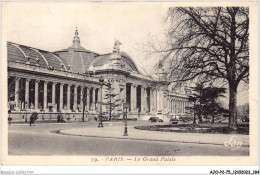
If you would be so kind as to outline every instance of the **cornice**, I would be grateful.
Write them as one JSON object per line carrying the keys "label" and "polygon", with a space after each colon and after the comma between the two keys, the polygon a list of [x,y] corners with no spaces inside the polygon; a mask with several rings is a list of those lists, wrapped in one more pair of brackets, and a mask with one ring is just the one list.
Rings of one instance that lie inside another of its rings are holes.
{"label": "cornice", "polygon": [[51,77],[59,79],[62,81],[66,81],[67,82],[68,80],[75,81],[79,82],[78,81],[87,83],[100,85],[100,83],[97,78],[93,77],[87,77],[82,74],[79,74],[65,71],[59,70],[50,70],[46,68],[32,65],[28,65],[21,63],[14,62],[8,61],[8,71],[22,72],[28,74],[38,75],[40,76]]}

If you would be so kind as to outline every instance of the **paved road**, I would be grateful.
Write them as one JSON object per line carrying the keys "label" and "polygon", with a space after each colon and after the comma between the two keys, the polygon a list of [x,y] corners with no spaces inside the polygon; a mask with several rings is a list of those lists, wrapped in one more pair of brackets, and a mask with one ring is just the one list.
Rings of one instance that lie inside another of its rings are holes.
{"label": "paved road", "polygon": [[[77,124],[40,124],[30,127],[27,125],[13,125],[9,127],[8,140],[8,151],[10,155],[91,155],[91,156],[95,155],[120,156],[118,155],[139,156],[186,156],[193,155],[191,156],[208,155],[208,156],[215,155],[221,155],[225,156],[229,155],[234,156],[244,156],[249,155],[249,147],[241,147],[240,149],[232,151],[227,147],[219,145],[198,144],[182,143],[170,142],[148,141],[132,140],[112,139],[88,137],[61,135],[54,132],[63,129],[89,127],[96,127],[96,123],[88,124],[79,123]],[[105,127],[111,127],[121,125],[123,123],[117,123],[113,124],[105,124]]]}

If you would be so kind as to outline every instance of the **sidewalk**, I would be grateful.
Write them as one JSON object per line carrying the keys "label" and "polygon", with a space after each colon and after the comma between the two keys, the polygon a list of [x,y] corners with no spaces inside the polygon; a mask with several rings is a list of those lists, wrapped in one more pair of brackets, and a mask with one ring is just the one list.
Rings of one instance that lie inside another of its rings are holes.
{"label": "sidewalk", "polygon": [[72,129],[60,130],[59,133],[61,134],[79,136],[91,137],[108,138],[122,139],[143,140],[150,141],[173,142],[188,143],[207,144],[220,145],[224,145],[225,142],[229,143],[233,143],[242,142],[242,147],[249,147],[249,135],[244,135],[232,134],[226,135],[228,134],[211,134],[189,133],[182,133],[168,132],[150,131],[134,129],[134,126],[128,126],[128,136],[123,136],[124,132],[124,126],[106,126],[103,128],[84,128]]}

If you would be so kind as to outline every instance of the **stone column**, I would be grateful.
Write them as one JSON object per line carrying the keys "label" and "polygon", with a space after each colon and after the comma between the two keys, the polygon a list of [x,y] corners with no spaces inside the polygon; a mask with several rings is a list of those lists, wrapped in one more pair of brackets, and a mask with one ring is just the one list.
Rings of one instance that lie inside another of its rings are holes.
{"label": "stone column", "polygon": [[[115,99],[120,99],[121,101],[120,97],[121,99],[120,94],[121,96],[120,91],[120,87],[119,80],[115,78],[113,84],[111,85],[115,88],[114,91],[116,95],[117,93],[117,96],[113,99],[117,100]],[[115,110],[119,109],[121,107],[117,107]],[[126,89],[126,86],[125,87]],[[125,101],[126,103],[126,100]]]}
{"label": "stone column", "polygon": [[136,93],[136,87],[138,87],[134,84],[131,84],[131,111],[136,111],[136,95],[137,91]]}
{"label": "stone column", "polygon": [[183,102],[183,114],[185,110],[184,111],[185,106],[185,102],[183,100],[182,104]]}
{"label": "stone column", "polygon": [[56,94],[56,89],[55,88],[57,83],[55,82],[53,82],[52,85],[52,100],[53,108],[54,108],[56,103],[55,100],[56,95],[55,92]]}
{"label": "stone column", "polygon": [[38,98],[39,84],[40,80],[35,80],[35,110],[38,110],[39,106],[38,108],[39,104],[38,106],[39,102]]}
{"label": "stone column", "polygon": [[150,88],[150,112],[153,112],[154,108],[154,103],[153,98],[154,100],[153,94],[153,90],[154,89]]}
{"label": "stone column", "polygon": [[70,103],[71,89],[71,84],[68,84],[67,93],[67,108],[69,112],[70,110]]}
{"label": "stone column", "polygon": [[93,88],[92,91],[92,107],[93,111],[96,111],[96,107],[95,94],[95,88]]}
{"label": "stone column", "polygon": [[176,114],[179,114],[179,100],[177,98],[176,103]]}
{"label": "stone column", "polygon": [[182,113],[181,112],[181,107],[180,100],[178,100],[178,114]]}
{"label": "stone column", "polygon": [[180,113],[183,113],[183,109],[184,105],[182,104],[184,104],[182,100],[181,102],[181,106],[182,110],[181,109],[182,112]]}
{"label": "stone column", "polygon": [[175,99],[173,99],[173,114],[175,114]]}
{"label": "stone column", "polygon": [[186,100],[184,103],[184,114],[186,111]]}
{"label": "stone column", "polygon": [[175,112],[177,116],[178,112],[178,108],[179,108],[178,104],[178,100],[176,98],[176,112]]}
{"label": "stone column", "polygon": [[185,100],[184,107],[184,112],[186,115],[186,111],[187,103]]}
{"label": "stone column", "polygon": [[119,100],[120,96],[120,91],[119,82],[120,81],[116,80],[114,82],[115,91],[117,95],[118,93],[117,97]]}
{"label": "stone column", "polygon": [[183,113],[185,113],[185,109],[186,103],[184,100],[183,105]]}
{"label": "stone column", "polygon": [[[116,92],[118,95],[119,100],[121,98],[120,95],[120,84],[118,80],[116,80]],[[124,89],[126,92],[126,86],[125,84]]]}
{"label": "stone column", "polygon": [[155,89],[154,92],[153,96],[154,94],[154,108],[156,113],[157,111],[157,89]]}
{"label": "stone column", "polygon": [[169,113],[172,113],[172,99],[169,99],[170,105],[168,108],[169,109]]}
{"label": "stone column", "polygon": [[172,108],[172,103],[171,98],[168,98],[168,104],[169,104],[167,108],[169,113],[171,113],[171,108],[172,110],[171,106]]}
{"label": "stone column", "polygon": [[173,97],[172,104],[172,112],[174,115],[174,99]]}
{"label": "stone column", "polygon": [[[125,83],[123,87],[122,96],[123,102],[126,102],[126,85]],[[130,93],[130,99],[131,97],[132,90]],[[132,103],[131,100],[130,103]],[[130,104],[129,103],[129,105],[130,105]]]}
{"label": "stone column", "polygon": [[174,106],[175,104],[175,100],[173,98],[172,105],[172,114],[176,113],[175,112]]}
{"label": "stone column", "polygon": [[159,113],[159,110],[162,114],[163,110],[163,106],[164,92],[162,90],[158,90],[157,95],[157,110]]}
{"label": "stone column", "polygon": [[[126,102],[126,84],[121,84],[119,87],[119,96],[120,100],[123,100],[121,101]],[[122,92],[121,90],[122,88]]]}
{"label": "stone column", "polygon": [[171,111],[170,112],[171,104],[171,100],[169,96],[167,98],[168,101],[167,106],[167,112],[170,113]]}
{"label": "stone column", "polygon": [[184,105],[182,104],[184,104],[182,100],[181,102],[181,107],[182,111],[181,109],[182,112],[181,112],[183,115],[183,109]]}
{"label": "stone column", "polygon": [[182,100],[180,100],[180,114],[182,114],[182,109],[183,111],[182,106]]}
{"label": "stone column", "polygon": [[[189,107],[190,105],[188,101],[186,103],[186,107]],[[189,112],[189,110],[185,109],[185,112]]]}
{"label": "stone column", "polygon": [[157,112],[159,112],[161,108],[160,103],[160,98],[158,90],[156,94],[156,100],[157,98],[156,102],[157,106]]}
{"label": "stone column", "polygon": [[17,77],[15,79],[15,97],[16,109],[20,108],[19,107],[19,83],[20,79],[21,78]]}
{"label": "stone column", "polygon": [[63,110],[63,88],[64,84],[61,83],[60,86],[60,110]]}
{"label": "stone column", "polygon": [[89,90],[88,92],[88,87],[85,86],[84,88],[85,90],[84,89],[85,96],[86,97],[82,100],[85,100],[84,104],[85,102],[85,111],[89,111],[88,105],[89,101],[89,95],[88,97]]}
{"label": "stone column", "polygon": [[89,111],[90,107],[90,90],[88,87],[86,90],[86,111]]}
{"label": "stone column", "polygon": [[44,81],[44,104],[43,109],[46,110],[48,109],[47,104],[47,86],[48,82],[46,81]]}
{"label": "stone column", "polygon": [[144,91],[144,107],[146,112],[148,109],[148,105],[147,100],[148,96],[147,92],[147,88],[145,86]]}
{"label": "stone column", "polygon": [[[123,110],[123,103],[126,103],[127,102],[126,87],[127,87],[125,82],[121,82],[123,83],[121,85],[117,79],[114,83],[115,83],[115,93],[118,94],[115,98],[116,99],[117,99],[121,100],[116,103],[120,105],[114,109],[115,111],[118,110]],[[131,110],[131,105],[128,110],[129,113]],[[132,102],[131,101],[127,101],[129,102],[129,104],[130,106]],[[130,94],[131,96],[131,91]]]}
{"label": "stone column", "polygon": [[174,115],[175,110],[174,112],[174,99],[173,97],[172,104],[172,112]]}
{"label": "stone column", "polygon": [[82,107],[83,110],[83,93],[84,87],[82,85],[80,88],[80,104]]}
{"label": "stone column", "polygon": [[75,112],[77,109],[77,87],[75,84],[74,89],[74,103],[73,108]]}
{"label": "stone column", "polygon": [[[103,92],[101,92],[101,88],[99,88],[98,91],[98,99],[99,107],[99,111],[102,107],[102,99],[101,95],[102,93],[102,97],[104,95]],[[102,89],[103,91],[104,86],[103,85]],[[102,109],[102,111],[103,111],[103,110]]]}
{"label": "stone column", "polygon": [[146,88],[142,86],[141,89],[141,98],[142,96],[141,100],[141,104],[142,102],[141,106],[142,110],[141,108],[141,112],[146,112],[147,108],[146,101],[146,94],[147,96],[146,92]]}
{"label": "stone column", "polygon": [[25,102],[27,102],[27,108],[25,109],[29,109],[30,108],[29,101],[29,85],[30,79],[26,78],[25,89]]}
{"label": "stone column", "polygon": [[175,98],[174,103],[174,114],[177,114],[177,100]]}
{"label": "stone column", "polygon": [[186,108],[188,105],[187,100],[185,103],[185,107],[184,111],[186,114],[187,110]]}
{"label": "stone column", "polygon": [[182,100],[180,100],[180,114],[182,114]]}
{"label": "stone column", "polygon": [[182,101],[180,99],[179,104],[179,109],[181,115],[182,112]]}
{"label": "stone column", "polygon": [[181,104],[180,106],[180,100],[178,100],[177,103],[178,109],[177,110],[179,115],[181,112],[181,107],[180,109]]}

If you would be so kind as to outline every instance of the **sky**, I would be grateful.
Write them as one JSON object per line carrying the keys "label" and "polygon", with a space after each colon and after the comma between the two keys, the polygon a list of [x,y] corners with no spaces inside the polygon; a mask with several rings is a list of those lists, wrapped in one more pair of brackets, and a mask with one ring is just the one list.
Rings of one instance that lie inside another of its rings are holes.
{"label": "sky", "polygon": [[[3,18],[3,23],[6,30],[7,41],[9,41],[48,51],[57,51],[71,46],[76,26],[77,26],[82,47],[100,54],[111,53],[116,38],[122,43],[120,49],[130,55],[137,65],[139,69],[145,69],[149,71],[159,58],[153,57],[147,58],[145,54],[144,44],[148,42],[148,37],[158,38],[163,41],[166,26],[163,21],[169,7],[162,3],[146,3],[136,2],[124,3],[94,2],[90,3],[82,2],[75,3],[67,2],[59,3],[49,2],[40,3],[42,2],[18,2],[14,3],[10,2],[2,5],[4,7],[3,16],[8,18]],[[248,102],[248,91],[244,91],[249,88],[243,85],[239,87],[238,105]]]}
{"label": "sky", "polygon": [[57,3],[41,3],[31,3],[9,4],[7,13],[8,19],[7,25],[8,33],[8,40],[14,42],[38,48],[49,51],[54,51],[66,48],[72,44],[75,28],[78,27],[79,35],[82,46],[87,49],[102,54],[112,52],[112,50],[115,39],[117,39],[122,43],[121,50],[127,52],[134,60],[139,67],[147,66],[144,59],[143,48],[142,44],[146,42],[147,38],[151,35],[158,36],[163,35],[164,30],[162,17],[167,13],[167,8],[150,4],[148,5],[138,5],[138,3],[104,3],[100,2],[90,3],[65,3],[61,4]]}

